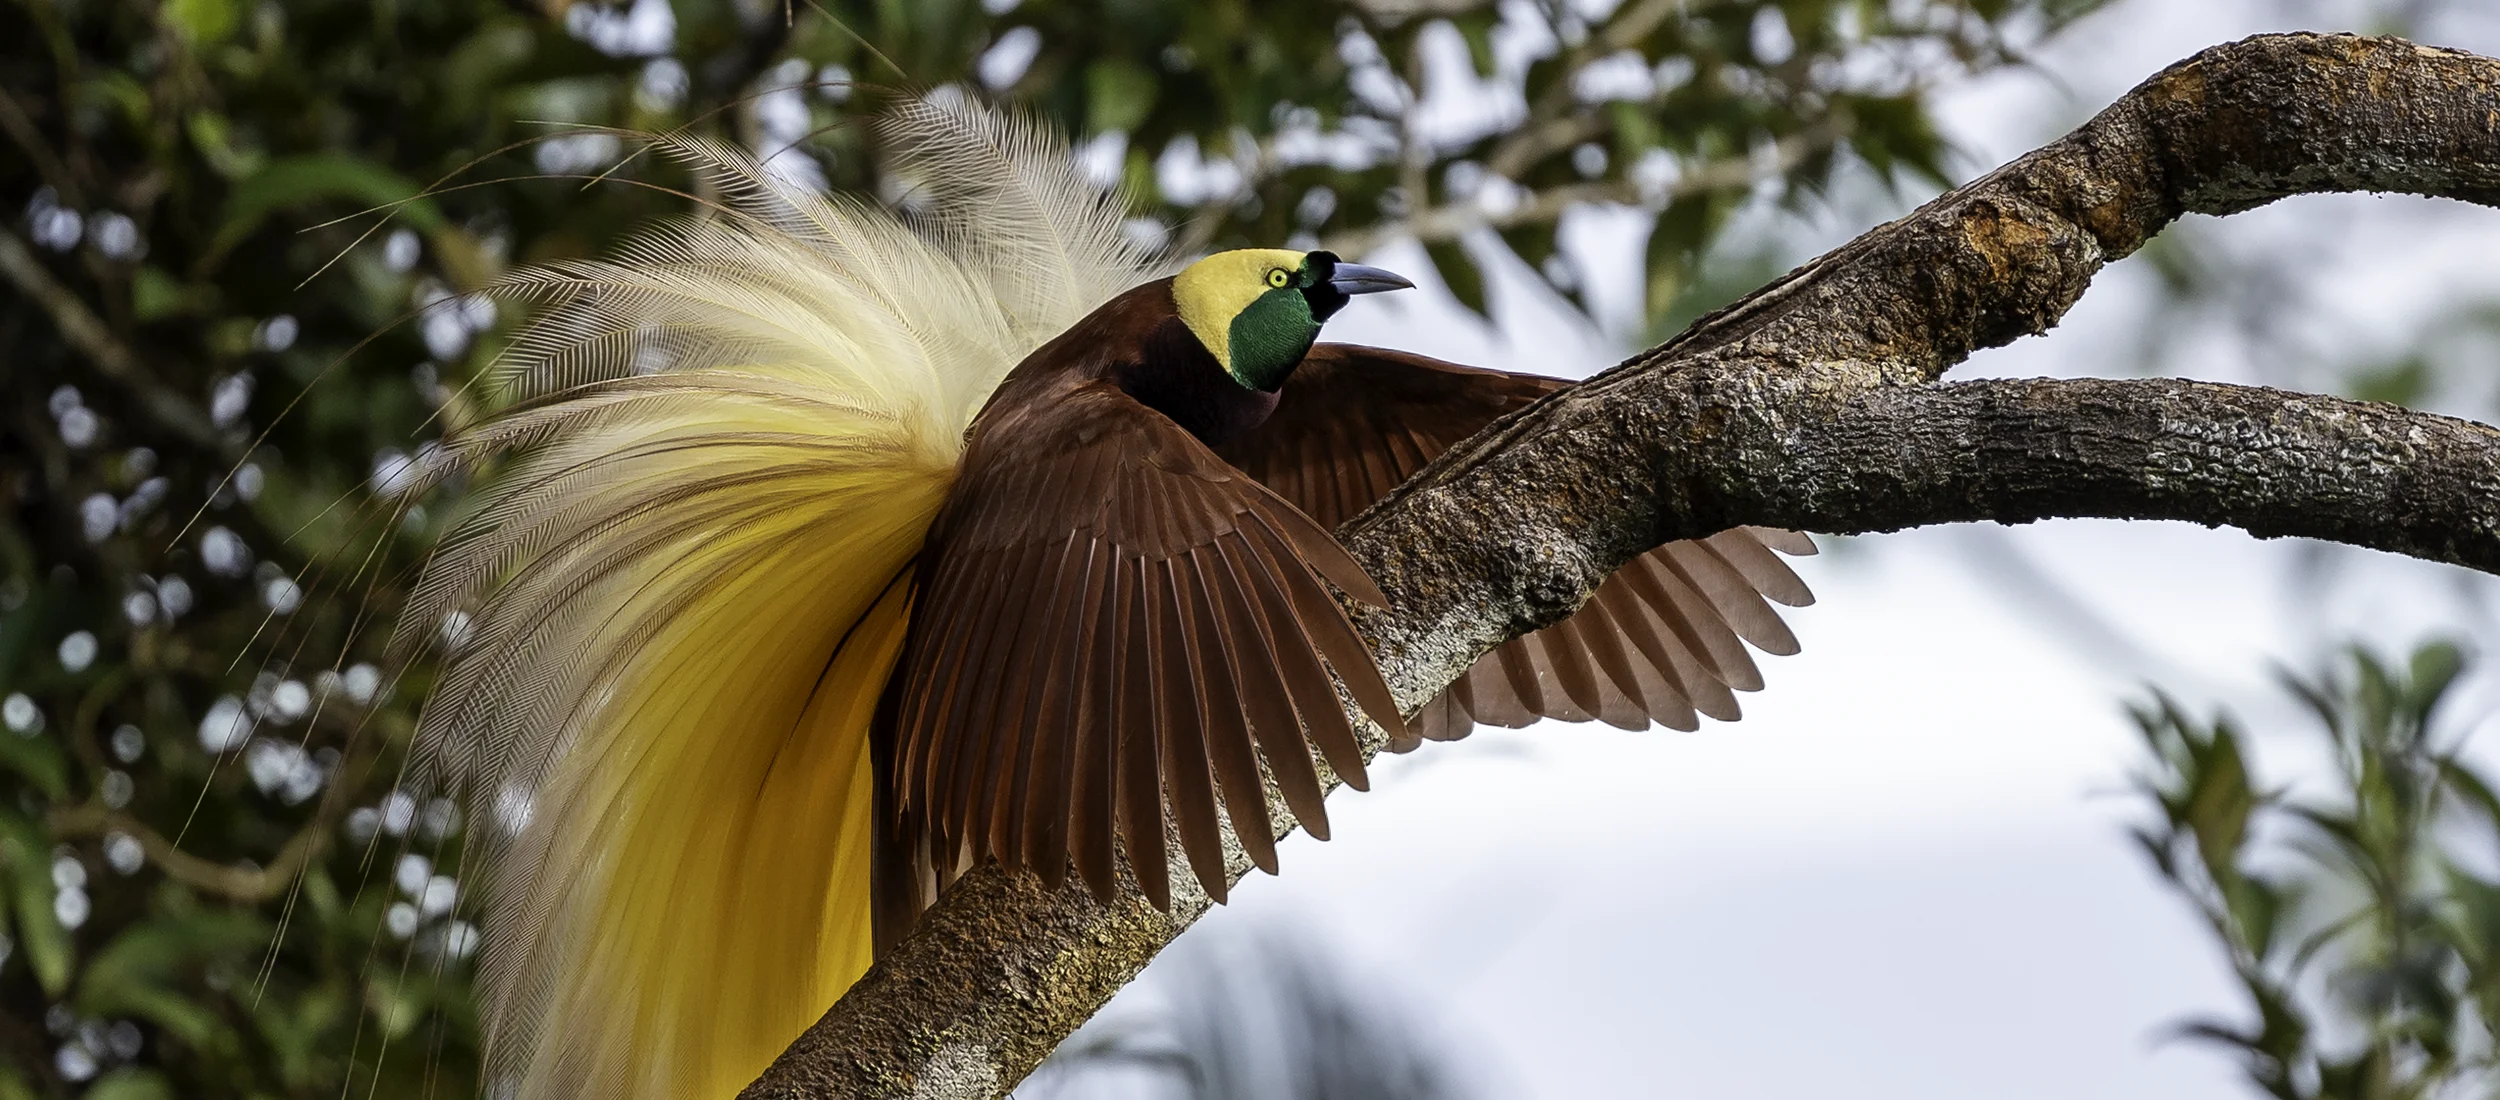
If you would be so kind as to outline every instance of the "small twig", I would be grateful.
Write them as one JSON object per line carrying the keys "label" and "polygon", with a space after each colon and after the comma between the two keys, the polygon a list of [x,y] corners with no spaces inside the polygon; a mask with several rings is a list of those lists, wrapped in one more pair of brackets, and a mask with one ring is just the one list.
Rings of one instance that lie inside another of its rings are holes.
{"label": "small twig", "polygon": [[107,379],[129,390],[151,420],[192,444],[224,455],[231,450],[204,410],[165,383],[71,290],[58,281],[26,244],[12,231],[0,228],[0,274],[46,312],[66,342],[76,349]]}
{"label": "small twig", "polygon": [[1359,255],[1391,239],[1410,238],[1424,242],[1450,241],[1478,228],[1500,229],[1552,221],[1574,206],[1593,204],[1632,205],[1655,209],[1682,197],[1749,185],[1787,173],[1809,156],[1838,140],[1842,127],[1829,125],[1785,139],[1774,146],[1767,170],[1758,167],[1756,157],[1733,157],[1711,162],[1679,177],[1670,187],[1648,192],[1629,180],[1600,181],[1549,188],[1508,209],[1493,212],[1471,201],[1445,204],[1329,238],[1326,247],[1345,255]]}
{"label": "small twig", "polygon": [[1422,97],[1424,64],[1422,51],[1415,51],[1407,58],[1408,68],[1400,83],[1399,132],[1399,190],[1403,198],[1403,209],[1411,211],[1429,204],[1429,170],[1435,158],[1434,150],[1417,132],[1415,113]]}
{"label": "small twig", "polygon": [[82,201],[81,192],[67,166],[45,140],[34,120],[5,88],[0,88],[0,126],[34,163],[39,172],[64,200],[74,205]]}
{"label": "small twig", "polygon": [[239,902],[255,904],[272,900],[289,890],[297,876],[324,847],[332,822],[319,814],[288,840],[267,867],[219,863],[185,852],[151,828],[123,812],[93,802],[53,809],[46,820],[54,834],[64,837],[100,836],[116,832],[137,839],[149,862],[161,868],[169,878],[205,892]]}
{"label": "small twig", "polygon": [[[194,888],[239,902],[255,904],[274,900],[292,890],[306,869],[326,850],[354,791],[362,790],[376,757],[369,739],[360,747],[352,729],[349,749],[342,754],[309,818],[281,847],[268,866],[218,863],[186,852],[177,843],[128,814],[95,801],[51,809],[46,819],[49,828],[63,838],[126,834],[138,841],[149,862],[161,868],[168,877]],[[94,714],[81,708],[81,757],[96,757],[93,736]],[[360,731],[371,716],[355,724]],[[98,756],[90,764],[102,766]]]}

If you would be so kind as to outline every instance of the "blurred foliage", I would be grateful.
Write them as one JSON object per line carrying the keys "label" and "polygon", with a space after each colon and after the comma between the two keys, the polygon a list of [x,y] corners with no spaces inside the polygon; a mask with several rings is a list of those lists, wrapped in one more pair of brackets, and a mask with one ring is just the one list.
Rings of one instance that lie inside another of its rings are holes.
{"label": "blurred foliage", "polygon": [[2459,648],[2443,643],[2423,646],[2399,667],[2356,649],[2335,673],[2286,685],[2316,719],[2314,734],[2334,766],[2327,789],[2306,796],[2264,786],[2251,771],[2252,737],[2227,718],[2198,723],[2162,697],[2135,711],[2151,758],[2137,786],[2158,813],[2135,834],[2165,880],[2191,902],[2227,959],[2254,1019],[2191,1021],[2181,1032],[2233,1052],[2252,1086],[2282,1100],[2384,1100],[2493,1094],[2500,1080],[2500,799],[2489,779],[2458,756],[2458,740],[2435,719],[2465,665]]}
{"label": "blurred foliage", "polygon": [[383,647],[399,592],[454,501],[393,495],[427,440],[480,415],[476,381],[511,323],[481,292],[512,265],[605,252],[635,226],[693,210],[683,176],[608,131],[688,127],[737,142],[824,186],[901,199],[861,122],[881,96],[950,85],[1032,107],[1084,137],[1084,161],[1134,190],[1138,233],[1186,246],[1420,238],[1459,297],[1482,308],[1486,265],[1511,253],[1568,295],[1582,290],[1555,232],[1565,211],[1606,203],[1656,213],[1647,277],[1653,309],[1693,301],[1693,264],[1740,202],[1811,202],[1844,163],[1916,189],[1943,178],[1927,89],[1955,73],[2007,65],[2098,0],[1628,0],[1620,5],[1439,0],[850,0],[579,4],[558,0],[12,0],[0,6],[0,279],[0,923],[0,1097],[337,1096],[351,1075],[376,1098],[469,1092],[477,1063],[465,964],[477,938],[459,905],[461,814],[396,789],[425,669],[394,670]]}

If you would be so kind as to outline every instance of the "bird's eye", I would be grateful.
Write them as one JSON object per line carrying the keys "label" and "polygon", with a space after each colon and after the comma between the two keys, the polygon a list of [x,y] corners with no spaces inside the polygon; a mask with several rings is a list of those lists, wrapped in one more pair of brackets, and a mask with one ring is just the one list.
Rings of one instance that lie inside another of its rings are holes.
{"label": "bird's eye", "polygon": [[1267,284],[1274,288],[1284,288],[1290,281],[1290,275],[1282,269],[1271,269],[1267,276]]}

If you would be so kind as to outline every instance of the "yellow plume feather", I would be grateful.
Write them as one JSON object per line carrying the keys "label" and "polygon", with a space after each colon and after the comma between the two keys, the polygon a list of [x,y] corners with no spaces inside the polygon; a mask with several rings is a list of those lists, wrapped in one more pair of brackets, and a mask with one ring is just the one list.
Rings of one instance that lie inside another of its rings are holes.
{"label": "yellow plume feather", "polygon": [[448,440],[433,475],[507,460],[430,562],[403,620],[403,641],[424,639],[457,614],[466,625],[418,728],[420,776],[477,804],[489,908],[480,982],[491,1092],[518,1098],[730,1097],[869,965],[870,716],[901,644],[909,603],[907,571],[951,482],[969,421],[1008,367],[1114,294],[1157,272],[1121,234],[1122,203],[1087,186],[1062,147],[1040,128],[964,106],[907,105],[886,126],[897,170],[919,184],[913,222],[874,206],[792,190],[735,150],[690,137],[653,139],[715,183],[721,211],[647,236],[613,261],[559,263],[515,276],[503,289],[543,307],[494,371],[516,403],[501,416]]}

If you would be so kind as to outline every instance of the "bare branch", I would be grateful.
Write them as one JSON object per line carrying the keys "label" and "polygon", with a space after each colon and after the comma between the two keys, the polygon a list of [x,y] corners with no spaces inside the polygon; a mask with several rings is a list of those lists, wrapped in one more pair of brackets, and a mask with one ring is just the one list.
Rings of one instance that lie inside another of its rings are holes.
{"label": "bare branch", "polygon": [[2018,379],[1877,390],[1846,407],[1767,477],[1749,479],[1732,508],[1785,516],[1817,532],[1875,532],[1960,519],[2016,523],[2055,517],[2165,519],[2236,527],[2258,536],[2329,540],[2500,573],[2500,428],[2396,407],[2281,390],[2180,380]]}
{"label": "bare branch", "polygon": [[[2081,295],[2093,275],[2184,212],[2229,213],[2308,191],[2394,190],[2500,204],[2500,62],[2386,39],[2286,34],[2221,46],[2155,76],[2073,134],[1813,262],[1657,349],[1495,424],[1339,532],[1397,609],[1360,612],[1391,686],[1408,706],[1427,700],[1489,646],[1569,614],[1622,562],[1656,544],[1750,522],[1832,531],[1870,531],[1949,521],[2083,515],[2178,519],[2344,541],[2500,572],[2500,434],[2480,425],[2393,408],[2267,390],[2168,381],[1936,382],[1974,350],[2046,330]],[[974,872],[745,1093],[749,1097],[999,1097],[1202,910],[1204,898],[1179,898],[1168,916],[1130,899],[1107,906],[990,868]]]}
{"label": "bare branch", "polygon": [[[315,712],[314,722],[341,727],[347,741],[347,750],[313,812],[264,867],[250,862],[225,864],[193,854],[142,821],[95,796],[85,803],[57,805],[47,813],[47,827],[63,838],[127,835],[136,840],[148,861],[164,871],[168,877],[200,891],[250,905],[268,901],[299,888],[305,867],[325,852],[355,792],[362,789],[376,761],[377,741],[405,742],[408,732],[399,719],[383,716],[349,719],[329,709]],[[72,747],[91,772],[99,775],[107,769],[94,733],[105,702],[129,689],[127,674],[118,672],[99,679],[73,719]],[[387,722],[389,733],[365,737],[367,721]]]}

